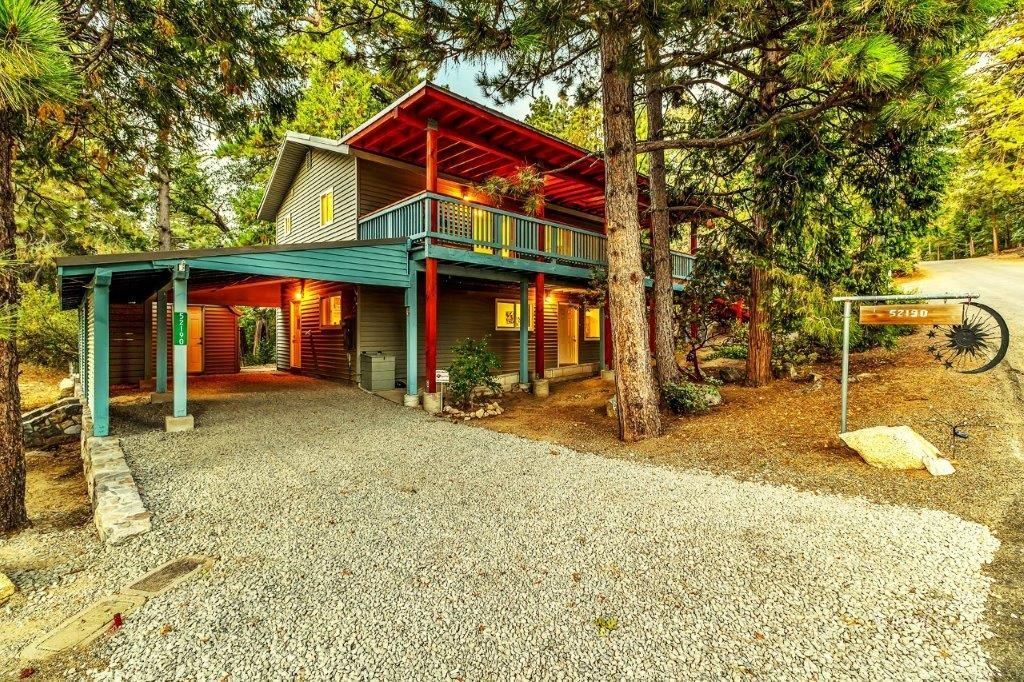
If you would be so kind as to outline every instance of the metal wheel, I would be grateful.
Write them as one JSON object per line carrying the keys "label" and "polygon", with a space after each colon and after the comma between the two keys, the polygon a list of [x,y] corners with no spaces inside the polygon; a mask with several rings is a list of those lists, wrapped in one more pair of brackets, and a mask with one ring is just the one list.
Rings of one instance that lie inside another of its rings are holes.
{"label": "metal wheel", "polygon": [[962,323],[947,326],[935,325],[927,334],[931,342],[927,350],[947,369],[967,374],[975,374],[987,371],[997,366],[1006,354],[1009,343],[1009,330],[1003,318],[993,308],[974,302],[965,302],[963,306]]}

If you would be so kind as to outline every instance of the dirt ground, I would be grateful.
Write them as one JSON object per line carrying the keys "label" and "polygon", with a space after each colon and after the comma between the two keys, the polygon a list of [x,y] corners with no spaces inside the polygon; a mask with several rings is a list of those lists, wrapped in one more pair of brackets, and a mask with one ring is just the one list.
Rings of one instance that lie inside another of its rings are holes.
{"label": "dirt ground", "polygon": [[[862,496],[873,501],[944,510],[990,527],[1003,543],[990,572],[996,583],[990,605],[990,622],[996,637],[989,642],[990,652],[1004,679],[1024,679],[1024,484],[1020,482],[1024,453],[1020,442],[1022,406],[1006,370],[973,376],[949,373],[927,355],[923,336],[907,337],[898,351],[877,350],[851,358],[851,375],[868,374],[850,387],[850,429],[879,425],[909,425],[926,437],[950,458],[957,471],[952,477],[936,478],[923,471],[894,472],[871,468],[838,440],[840,390],[838,365],[818,365],[812,370],[825,376],[818,390],[804,380],[780,380],[761,390],[729,385],[723,387],[724,404],[708,414],[691,417],[664,416],[665,435],[630,446],[616,440],[614,419],[606,415],[605,407],[614,385],[596,379],[552,385],[550,398],[541,402],[524,393],[509,394],[503,401],[504,415],[471,423],[477,426],[563,444],[580,450],[664,466],[698,469],[807,490]],[[953,443],[953,424],[961,424],[970,437]]]}
{"label": "dirt ground", "polygon": [[41,407],[57,400],[59,394],[58,383],[68,375],[66,369],[55,369],[26,363],[22,363],[20,367],[21,373],[19,381],[19,386],[21,393],[21,403],[22,411],[27,411]]}

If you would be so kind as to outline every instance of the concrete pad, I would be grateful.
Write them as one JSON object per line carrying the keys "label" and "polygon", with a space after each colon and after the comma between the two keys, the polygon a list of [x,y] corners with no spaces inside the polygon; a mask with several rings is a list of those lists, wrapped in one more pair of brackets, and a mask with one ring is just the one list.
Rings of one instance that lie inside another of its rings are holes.
{"label": "concrete pad", "polygon": [[123,590],[123,594],[138,595],[147,598],[151,598],[163,593],[202,570],[212,567],[214,560],[209,557],[193,555],[171,560],[158,567],[141,577]]}
{"label": "concrete pad", "polygon": [[138,595],[119,594],[101,599],[81,611],[62,623],[55,629],[30,645],[22,653],[22,658],[28,660],[43,660],[73,647],[85,644],[92,641],[108,629],[113,622],[116,614],[124,616],[141,606],[145,601],[145,597]]}
{"label": "concrete pad", "polygon": [[188,431],[194,429],[194,417],[191,415],[186,415],[182,417],[168,416],[165,417],[165,428],[166,432],[170,433]]}
{"label": "concrete pad", "polygon": [[549,381],[546,379],[535,379],[533,383],[533,392],[536,397],[541,398],[545,398],[549,396]]}
{"label": "concrete pad", "polygon": [[169,391],[160,393],[154,391],[150,396],[150,404],[161,404],[173,402],[173,393]]}
{"label": "concrete pad", "polygon": [[615,370],[606,369],[601,371],[601,377],[603,381],[611,383],[615,383]]}
{"label": "concrete pad", "polygon": [[406,394],[403,399],[404,406],[409,407],[418,407],[420,403],[419,395],[410,395]]}
{"label": "concrete pad", "polygon": [[430,414],[437,414],[441,412],[441,395],[438,391],[434,393],[423,393],[423,409]]}

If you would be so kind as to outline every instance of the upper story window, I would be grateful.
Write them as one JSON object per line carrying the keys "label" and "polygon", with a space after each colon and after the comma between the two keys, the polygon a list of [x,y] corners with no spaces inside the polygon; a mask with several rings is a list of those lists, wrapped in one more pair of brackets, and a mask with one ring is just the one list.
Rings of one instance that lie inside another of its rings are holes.
{"label": "upper story window", "polygon": [[288,212],[282,216],[282,232],[284,236],[288,236],[291,234],[293,227],[293,220],[292,213]]}
{"label": "upper story window", "polygon": [[600,338],[600,312],[599,308],[586,308],[584,314],[584,340],[594,340]]}
{"label": "upper story window", "polygon": [[343,314],[342,297],[340,293],[333,295],[320,298],[320,326],[323,328],[337,328],[342,326],[343,318]]}
{"label": "upper story window", "polygon": [[320,195],[320,226],[326,226],[333,222],[334,216],[333,193],[333,187]]}

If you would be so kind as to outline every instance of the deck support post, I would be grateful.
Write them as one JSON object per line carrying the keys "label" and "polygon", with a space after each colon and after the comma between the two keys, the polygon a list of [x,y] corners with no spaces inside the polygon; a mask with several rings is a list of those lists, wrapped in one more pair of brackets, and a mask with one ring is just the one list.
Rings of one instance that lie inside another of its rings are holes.
{"label": "deck support post", "polygon": [[161,289],[157,294],[156,305],[156,351],[155,356],[156,376],[155,393],[160,394],[167,394],[167,360],[168,356],[167,349],[167,294],[165,289]]}
{"label": "deck support post", "polygon": [[407,390],[404,405],[414,407],[419,404],[418,388],[418,291],[417,287],[418,279],[418,274],[414,263],[410,262],[410,275],[409,284],[405,292],[406,318],[406,358]]}
{"label": "deck support post", "polygon": [[545,337],[544,329],[545,285],[545,273],[535,273],[535,296],[534,313],[535,319],[534,323],[535,363],[535,379],[545,379],[544,352]]}
{"label": "deck support post", "polygon": [[109,324],[110,320],[109,309],[109,290],[113,274],[109,270],[97,269],[92,284],[93,343],[91,348],[92,354],[92,377],[89,402],[93,421],[93,431],[92,435],[102,437],[109,435]]}
{"label": "deck support post", "polygon": [[528,360],[529,342],[529,281],[525,278],[520,280],[519,350],[519,382],[521,387],[528,386],[529,382],[529,364]]}
{"label": "deck support post", "polygon": [[436,380],[437,358],[437,322],[438,288],[437,261],[433,258],[426,258],[425,264],[425,393],[433,394],[437,392]]}
{"label": "deck support post", "polygon": [[194,427],[193,417],[187,413],[187,380],[188,324],[187,287],[189,271],[186,261],[181,261],[176,267],[173,277],[173,326],[173,415],[165,418],[165,427],[168,432],[190,430]]}

